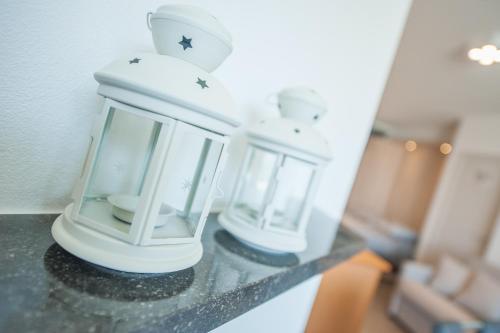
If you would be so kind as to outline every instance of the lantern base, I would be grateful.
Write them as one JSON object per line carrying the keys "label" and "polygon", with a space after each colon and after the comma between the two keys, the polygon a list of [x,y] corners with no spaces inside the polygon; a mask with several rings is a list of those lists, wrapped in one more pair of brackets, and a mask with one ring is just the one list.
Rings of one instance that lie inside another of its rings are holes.
{"label": "lantern base", "polygon": [[200,241],[188,244],[177,244],[146,246],[137,246],[108,236],[76,223],[70,216],[72,205],[69,205],[63,214],[56,219],[51,229],[53,238],[65,250],[82,259],[101,266],[121,271],[139,273],[164,273],[182,270],[193,266],[201,259],[203,251]]}
{"label": "lantern base", "polygon": [[218,215],[218,221],[225,229],[242,242],[262,251],[273,253],[296,253],[305,250],[307,246],[307,242],[304,235],[296,235],[282,234],[267,230],[257,228],[243,221],[229,217],[223,212]]}

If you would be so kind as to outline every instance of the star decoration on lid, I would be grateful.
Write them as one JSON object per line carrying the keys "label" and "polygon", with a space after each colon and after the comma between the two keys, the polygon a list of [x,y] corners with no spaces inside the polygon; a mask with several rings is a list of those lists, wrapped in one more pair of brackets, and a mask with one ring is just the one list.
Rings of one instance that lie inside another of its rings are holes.
{"label": "star decoration on lid", "polygon": [[206,80],[203,80],[198,77],[197,80],[196,84],[200,85],[200,86],[202,89],[209,88],[209,87],[206,82]]}
{"label": "star decoration on lid", "polygon": [[183,50],[186,50],[188,48],[192,48],[191,42],[192,40],[192,38],[186,38],[183,34],[182,39],[182,40],[178,42],[183,48]]}
{"label": "star decoration on lid", "polygon": [[139,63],[141,59],[139,58],[135,58],[131,60],[129,60],[129,64],[135,64],[133,63],[137,64]]}

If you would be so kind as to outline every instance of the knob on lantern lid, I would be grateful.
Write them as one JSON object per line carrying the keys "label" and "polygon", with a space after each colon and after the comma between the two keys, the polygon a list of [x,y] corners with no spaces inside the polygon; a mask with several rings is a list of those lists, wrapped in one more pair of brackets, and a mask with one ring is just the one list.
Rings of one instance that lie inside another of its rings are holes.
{"label": "knob on lantern lid", "polygon": [[292,87],[284,89],[278,93],[278,104],[282,117],[295,119],[310,124],[312,124],[318,121],[327,111],[326,101],[314,90],[307,87],[299,86],[297,87]]}
{"label": "knob on lantern lid", "polygon": [[156,49],[160,54],[172,56],[189,62],[196,65],[209,72],[217,68],[227,57],[231,53],[233,48],[231,35],[223,25],[212,15],[208,12],[195,6],[183,5],[166,5],[158,8],[156,12],[148,14],[147,20],[148,26],[152,32],[153,39]]}

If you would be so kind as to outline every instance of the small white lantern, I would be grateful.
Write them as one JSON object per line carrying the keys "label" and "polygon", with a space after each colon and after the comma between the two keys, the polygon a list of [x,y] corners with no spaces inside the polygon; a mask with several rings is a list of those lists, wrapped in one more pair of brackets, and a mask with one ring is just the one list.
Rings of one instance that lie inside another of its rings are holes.
{"label": "small white lantern", "polygon": [[319,120],[326,111],[326,106],[322,98],[313,90],[302,87],[284,89],[278,95],[278,103],[282,118],[266,119],[248,129],[248,145],[244,161],[241,167],[239,177],[227,207],[219,216],[220,224],[239,239],[255,247],[272,252],[301,252],[307,247],[305,233],[313,202],[313,198],[318,186],[323,168],[332,157],[327,141],[310,125]]}
{"label": "small white lantern", "polygon": [[[226,158],[226,147],[230,136],[239,123],[234,114],[235,106],[223,85],[204,70],[188,61],[192,50],[201,56],[197,46],[209,47],[204,39],[214,38],[213,31],[221,31],[227,37],[227,32],[210,14],[192,7],[178,6],[167,6],[161,8],[169,30],[168,36],[156,30],[155,45],[159,41],[176,52],[160,54],[139,53],[117,60],[94,75],[99,84],[98,93],[106,98],[91,135],[90,145],[79,180],[73,194],[74,203],[69,205],[53,225],[52,232],[54,238],[64,249],[83,259],[109,268],[132,272],[166,272],[184,269],[198,262],[203,252],[200,237],[212,202],[216,194],[218,181]],[[230,52],[218,55],[212,63],[221,63]],[[211,27],[210,31],[202,29],[207,24]],[[187,39],[192,47],[185,47]],[[191,25],[185,26],[183,19]],[[228,48],[232,49],[229,38]]]}

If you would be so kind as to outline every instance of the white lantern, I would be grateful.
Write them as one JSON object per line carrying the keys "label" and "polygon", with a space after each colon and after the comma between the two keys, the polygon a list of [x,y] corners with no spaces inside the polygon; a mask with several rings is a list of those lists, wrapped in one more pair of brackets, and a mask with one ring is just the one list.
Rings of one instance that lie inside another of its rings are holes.
{"label": "white lantern", "polygon": [[[186,11],[184,6],[167,6],[162,13],[171,12],[175,19],[167,17],[162,19],[168,23],[169,35],[162,35],[162,31],[156,31],[155,44],[158,38],[163,45],[169,44],[177,51],[168,56],[168,49],[163,55],[139,53],[117,60],[96,73],[95,77],[99,84],[98,93],[104,97],[104,104],[91,135],[90,145],[79,180],[73,194],[74,201],[54,223],[52,233],[56,241],[66,250],[83,259],[109,268],[133,272],[164,272],[180,270],[194,265],[202,256],[201,234],[212,202],[217,193],[217,185],[226,157],[226,147],[230,136],[239,122],[233,113],[235,109],[234,103],[221,83],[203,69],[188,62],[191,50],[197,50],[198,45],[208,46],[203,40],[212,38],[216,29],[227,35],[224,28],[209,13],[190,7]],[[181,42],[189,38],[192,48],[186,48]],[[211,31],[202,30],[206,20],[210,23]],[[219,54],[218,64],[230,53]],[[187,27],[182,20],[190,21]]]}
{"label": "white lantern", "polygon": [[326,106],[322,98],[313,90],[302,87],[284,89],[277,97],[282,118],[266,119],[248,129],[248,145],[243,163],[241,167],[239,177],[227,207],[219,216],[220,224],[239,239],[255,247],[269,251],[284,252],[301,252],[307,247],[305,233],[312,206],[314,195],[318,186],[323,168],[332,157],[327,141],[310,125],[319,120],[326,111]]}

